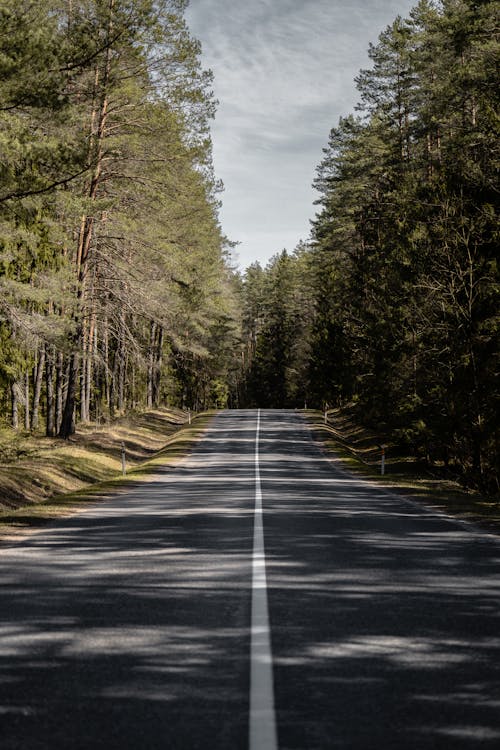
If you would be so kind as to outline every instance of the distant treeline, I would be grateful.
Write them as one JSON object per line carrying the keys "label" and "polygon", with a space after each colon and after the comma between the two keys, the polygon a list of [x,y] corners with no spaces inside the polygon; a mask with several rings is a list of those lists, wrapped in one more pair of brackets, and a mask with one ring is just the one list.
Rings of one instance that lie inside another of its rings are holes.
{"label": "distant treeline", "polygon": [[212,173],[209,122],[214,110],[210,75],[200,68],[198,43],[190,37],[183,18],[185,0],[2,0],[0,16],[0,419],[16,428],[45,429],[48,435],[70,436],[77,420],[103,420],[132,407],[168,402],[191,407],[226,403],[228,386],[226,357],[233,358],[239,342],[232,276],[226,261],[227,241],[222,234],[217,215],[219,187]]}
{"label": "distant treeline", "polygon": [[499,122],[498,118],[499,4],[488,0],[422,0],[406,20],[398,17],[370,49],[371,69],[361,71],[357,80],[360,97],[358,114],[344,117],[332,131],[314,184],[320,194],[310,242],[289,255],[285,252],[275,257],[264,271],[257,263],[248,269],[243,282],[245,347],[245,376],[240,392],[241,403],[275,407],[336,405],[355,400],[360,420],[400,438],[416,451],[459,472],[464,480],[491,492],[498,492],[500,455],[498,215]]}

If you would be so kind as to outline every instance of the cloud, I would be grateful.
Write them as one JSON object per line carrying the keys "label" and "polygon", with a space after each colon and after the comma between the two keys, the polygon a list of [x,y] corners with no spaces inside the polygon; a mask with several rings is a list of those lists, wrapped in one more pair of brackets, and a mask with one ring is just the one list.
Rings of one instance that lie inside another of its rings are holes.
{"label": "cloud", "polygon": [[[340,0],[192,0],[186,17],[192,32],[202,43],[204,65],[214,71],[216,96],[220,102],[217,118],[212,128],[215,170],[226,186],[221,217],[224,229],[231,239],[242,241],[239,252],[242,266],[250,263],[258,249],[261,257],[308,236],[310,219],[314,216],[312,181],[331,127],[337,123],[339,117],[352,111],[357,101],[354,79],[360,68],[368,66],[367,46],[398,14],[406,15],[413,4],[410,0],[350,0],[349,4]],[[258,233],[254,226],[276,227],[271,231]]]}

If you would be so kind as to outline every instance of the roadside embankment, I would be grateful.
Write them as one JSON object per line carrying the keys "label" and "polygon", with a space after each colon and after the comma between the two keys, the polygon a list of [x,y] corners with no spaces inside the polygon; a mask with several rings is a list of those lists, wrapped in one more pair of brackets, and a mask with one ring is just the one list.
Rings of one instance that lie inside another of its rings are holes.
{"label": "roadside embankment", "polygon": [[[42,524],[46,520],[72,512],[83,504],[121,491],[133,482],[143,481],[156,465],[173,462],[185,456],[204,430],[211,416],[209,412],[195,417],[190,424],[187,413],[174,409],[157,409],[139,413],[132,413],[107,425],[79,425],[74,436],[68,441],[22,433],[15,433],[10,429],[0,430],[0,535]],[[125,459],[126,477],[122,472],[122,455]]]}
{"label": "roadside embankment", "polygon": [[[324,413],[311,410],[304,412],[315,437],[321,444],[326,454],[354,474],[363,476],[392,491],[423,503],[465,520],[472,521],[496,533],[500,533],[500,503],[498,498],[488,498],[473,490],[462,487],[459,482],[448,476],[440,465],[428,466],[421,458],[408,454],[401,445],[387,436],[379,435],[359,423],[350,407],[328,410],[326,423]],[[384,453],[384,475],[381,474],[382,449]]]}

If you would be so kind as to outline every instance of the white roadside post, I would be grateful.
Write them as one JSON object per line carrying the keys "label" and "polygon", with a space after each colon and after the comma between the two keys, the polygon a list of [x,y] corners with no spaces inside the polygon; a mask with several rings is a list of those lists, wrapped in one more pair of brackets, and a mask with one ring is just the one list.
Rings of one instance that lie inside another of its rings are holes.
{"label": "white roadside post", "polygon": [[381,475],[385,475],[385,445],[381,445]]}
{"label": "white roadside post", "polygon": [[122,442],[121,445],[121,455],[122,471],[122,475],[125,476],[126,474],[126,451],[124,442]]}
{"label": "white roadside post", "polygon": [[191,425],[191,409],[188,409],[188,424]]}

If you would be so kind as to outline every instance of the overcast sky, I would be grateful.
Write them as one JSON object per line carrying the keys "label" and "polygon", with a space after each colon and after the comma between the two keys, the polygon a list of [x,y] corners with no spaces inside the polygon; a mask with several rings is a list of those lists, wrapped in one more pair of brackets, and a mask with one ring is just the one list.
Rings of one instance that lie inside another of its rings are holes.
{"label": "overcast sky", "polygon": [[222,229],[230,239],[239,243],[234,259],[243,268],[257,260],[264,266],[270,257],[285,248],[291,252],[301,239],[307,239],[315,209],[313,202],[317,196],[311,185],[331,128],[341,116],[352,112],[358,99],[354,78],[360,69],[369,65],[368,42],[376,42],[380,32],[399,15],[406,17],[417,0],[240,0],[190,0],[187,21],[191,31],[202,43],[202,64],[213,71],[215,78],[214,91],[219,103],[216,119],[212,124],[216,176],[224,182],[221,216]]}

